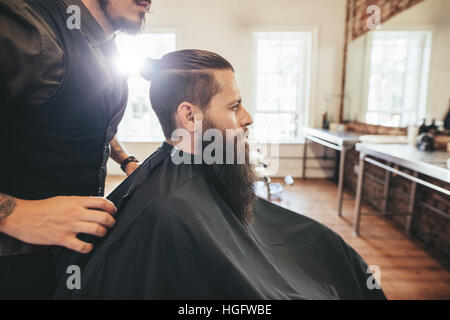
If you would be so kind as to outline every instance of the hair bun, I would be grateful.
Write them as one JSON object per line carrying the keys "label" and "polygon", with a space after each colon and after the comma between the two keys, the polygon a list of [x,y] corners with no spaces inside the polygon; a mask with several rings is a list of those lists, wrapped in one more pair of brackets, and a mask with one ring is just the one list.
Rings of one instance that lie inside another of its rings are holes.
{"label": "hair bun", "polygon": [[157,73],[160,71],[160,64],[161,60],[159,59],[147,58],[142,68],[141,69],[140,73],[142,77],[149,81],[152,81]]}

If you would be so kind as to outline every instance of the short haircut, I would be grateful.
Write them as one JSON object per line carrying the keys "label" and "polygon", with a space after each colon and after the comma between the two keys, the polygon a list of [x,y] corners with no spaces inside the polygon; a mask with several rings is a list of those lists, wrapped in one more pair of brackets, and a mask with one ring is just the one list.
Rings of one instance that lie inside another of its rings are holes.
{"label": "short haircut", "polygon": [[213,96],[220,92],[221,89],[213,74],[212,70],[230,70],[234,72],[232,65],[225,59],[219,55],[208,51],[198,50],[182,50],[168,53],[160,60],[148,60],[142,74],[147,79],[151,81],[150,96],[151,105],[159,120],[165,137],[169,139],[176,128],[175,119],[175,113],[179,105],[183,102],[189,102],[205,110],[207,109]]}

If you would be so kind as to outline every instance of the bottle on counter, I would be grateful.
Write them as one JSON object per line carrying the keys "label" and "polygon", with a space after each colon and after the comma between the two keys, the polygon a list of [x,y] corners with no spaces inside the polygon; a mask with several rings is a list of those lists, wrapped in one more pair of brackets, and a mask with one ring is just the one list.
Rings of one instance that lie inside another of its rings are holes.
{"label": "bottle on counter", "polygon": [[436,121],[437,120],[433,119],[431,124],[432,125],[428,126],[428,132],[435,131],[439,130],[438,129],[438,127],[436,125]]}
{"label": "bottle on counter", "polygon": [[326,129],[326,130],[330,129],[330,122],[328,120],[328,112],[326,112],[322,114],[322,129]]}
{"label": "bottle on counter", "polygon": [[419,135],[423,133],[427,133],[428,131],[428,126],[426,124],[426,117],[425,119],[424,117],[423,122],[419,128],[418,136]]}

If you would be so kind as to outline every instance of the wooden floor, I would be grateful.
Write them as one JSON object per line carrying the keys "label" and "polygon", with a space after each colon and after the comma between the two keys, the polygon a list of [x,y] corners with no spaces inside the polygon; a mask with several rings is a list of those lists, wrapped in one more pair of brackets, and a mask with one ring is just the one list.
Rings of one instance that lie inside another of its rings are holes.
{"label": "wooden floor", "polygon": [[[373,216],[363,216],[361,223],[361,236],[357,237],[353,235],[352,223],[354,200],[344,201],[343,206],[343,218],[337,217],[337,187],[332,181],[324,179],[313,179],[305,180],[297,179],[294,185],[286,187],[278,204],[321,222],[336,232],[365,259],[368,265],[375,265],[379,267],[381,272],[381,285],[388,299],[450,299],[450,272],[425,252],[419,244],[411,240],[384,218]],[[107,177],[107,194],[111,191],[122,181],[122,177]],[[345,192],[344,199],[354,198],[353,194]],[[363,206],[363,212],[370,212],[372,208]]]}

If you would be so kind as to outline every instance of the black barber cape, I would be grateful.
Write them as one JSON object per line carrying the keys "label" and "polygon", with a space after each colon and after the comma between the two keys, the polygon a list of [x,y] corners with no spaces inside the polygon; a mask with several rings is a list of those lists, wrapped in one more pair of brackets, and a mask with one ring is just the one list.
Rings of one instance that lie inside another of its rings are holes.
{"label": "black barber cape", "polygon": [[[207,182],[199,165],[175,165],[171,159],[172,147],[166,143],[146,160],[142,166],[109,196],[119,209],[115,226],[103,240],[95,239],[95,250],[88,256],[68,251],[64,252],[59,262],[59,286],[55,298],[60,299],[304,299],[385,299],[381,289],[369,289],[367,283],[373,284],[367,271],[367,266],[363,259],[335,233],[320,223],[259,198],[254,201],[254,223],[247,228],[236,218],[215,188]],[[81,289],[68,289],[71,273],[65,272],[70,265],[78,265],[81,269]]]}

